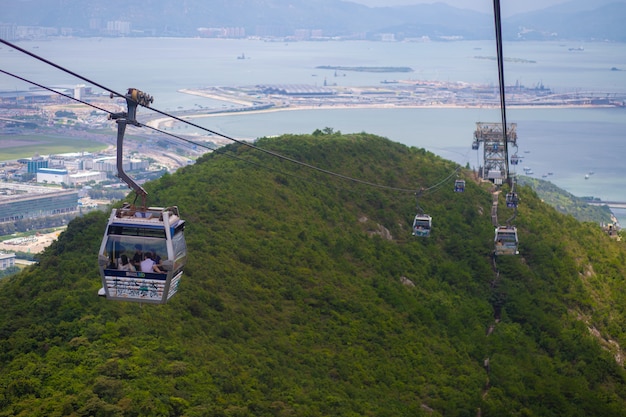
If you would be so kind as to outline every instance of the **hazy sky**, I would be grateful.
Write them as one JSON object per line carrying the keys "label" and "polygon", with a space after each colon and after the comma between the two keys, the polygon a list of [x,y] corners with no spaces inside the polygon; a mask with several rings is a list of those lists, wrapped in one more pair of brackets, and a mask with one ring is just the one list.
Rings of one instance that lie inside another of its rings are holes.
{"label": "hazy sky", "polygon": [[[493,9],[493,0],[347,0],[357,3],[363,4],[369,6],[383,6],[406,5],[442,2],[458,8],[469,9],[484,12],[491,12]],[[500,0],[502,16],[508,16],[519,13],[540,9],[567,2],[568,0]]]}

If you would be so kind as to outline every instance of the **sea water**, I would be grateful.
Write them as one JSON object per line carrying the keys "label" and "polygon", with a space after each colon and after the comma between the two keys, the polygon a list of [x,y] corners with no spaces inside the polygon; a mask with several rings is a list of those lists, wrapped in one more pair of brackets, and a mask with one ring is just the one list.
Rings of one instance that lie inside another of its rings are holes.
{"label": "sea water", "polygon": [[[375,86],[386,80],[402,79],[452,81],[498,86],[495,41],[421,42],[270,42],[259,40],[226,40],[191,38],[71,38],[21,42],[17,45],[96,83],[93,91],[101,91],[100,86],[122,93],[129,87],[139,88],[155,97],[154,107],[165,112],[203,107],[219,108],[229,104],[180,93],[179,89],[212,86],[240,86],[266,84],[291,84],[355,86]],[[532,168],[535,176],[541,176],[577,196],[592,196],[611,201],[626,201],[623,182],[626,178],[626,108],[509,108],[506,121],[517,123],[518,153],[523,159],[517,169],[521,175],[522,167]],[[285,133],[308,133],[328,127],[347,133],[366,131],[411,146],[421,147],[461,164],[479,165],[479,154],[470,149],[476,122],[501,122],[499,108],[404,108],[400,109],[346,109],[290,111],[254,114],[242,114],[194,119],[195,123],[232,138],[249,139]],[[582,51],[569,51],[582,45],[563,42],[510,42],[504,44],[506,85],[518,83],[530,87],[542,85],[556,93],[591,91],[624,96],[626,92],[626,43],[586,42]],[[2,69],[48,86],[91,84],[2,44],[0,63]],[[322,65],[412,67],[411,73],[376,73],[324,70],[317,67]],[[0,90],[22,90],[30,88],[28,84],[0,73]],[[625,210],[614,209],[622,225],[626,224]]]}

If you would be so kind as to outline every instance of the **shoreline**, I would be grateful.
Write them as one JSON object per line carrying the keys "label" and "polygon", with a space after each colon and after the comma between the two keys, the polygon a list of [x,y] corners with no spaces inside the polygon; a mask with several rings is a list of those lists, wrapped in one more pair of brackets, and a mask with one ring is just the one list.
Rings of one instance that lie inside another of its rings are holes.
{"label": "shoreline", "polygon": [[[321,104],[316,106],[306,105],[296,105],[278,106],[264,109],[252,110],[241,109],[237,111],[216,109],[215,111],[195,110],[191,113],[187,113],[178,117],[185,120],[190,119],[245,115],[294,111],[331,110],[372,109],[467,109],[498,109],[500,106],[492,105],[464,105],[454,104],[398,105],[390,103],[388,104]],[[581,109],[604,108],[611,108],[616,107],[611,105],[571,105],[564,104],[562,105],[509,105],[508,108],[523,109],[532,109],[536,108],[549,109]],[[171,128],[178,120],[168,117],[161,117],[148,121],[145,125],[156,129]],[[217,100],[231,102],[235,104],[240,104],[223,97],[207,94],[203,94],[187,93]],[[250,105],[252,103],[248,102],[246,104]],[[184,89],[180,92],[186,92]]]}
{"label": "shoreline", "polygon": [[[222,107],[203,108],[183,110],[173,113],[174,118],[165,116],[152,118],[146,124],[153,128],[162,128],[173,127],[178,120],[227,116],[238,114],[257,114],[287,111],[367,109],[497,109],[501,106],[497,95],[487,86],[457,82],[398,80],[391,85],[340,87],[334,84],[320,86],[312,85],[302,85],[276,84],[232,87],[224,86],[178,89],[179,93],[196,96],[223,103]],[[593,92],[583,94],[563,93],[556,94],[547,89],[527,88],[520,86],[516,88],[513,101],[509,101],[507,108],[513,109],[540,108],[544,109],[557,108],[601,108],[624,107],[626,103],[624,99],[610,99]]]}

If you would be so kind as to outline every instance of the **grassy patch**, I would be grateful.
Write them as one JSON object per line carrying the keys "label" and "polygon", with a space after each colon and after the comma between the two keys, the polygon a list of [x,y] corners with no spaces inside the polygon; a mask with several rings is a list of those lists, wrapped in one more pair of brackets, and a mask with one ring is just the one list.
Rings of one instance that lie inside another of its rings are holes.
{"label": "grassy patch", "polygon": [[36,153],[41,154],[55,154],[81,151],[94,152],[102,150],[106,148],[106,144],[86,139],[69,138],[38,135],[0,135],[0,160],[10,160],[32,156]]}

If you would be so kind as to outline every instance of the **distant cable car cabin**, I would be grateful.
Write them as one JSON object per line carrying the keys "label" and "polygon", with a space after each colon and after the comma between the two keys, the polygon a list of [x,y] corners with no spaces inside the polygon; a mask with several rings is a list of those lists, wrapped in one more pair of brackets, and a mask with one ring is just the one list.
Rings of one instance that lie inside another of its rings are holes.
{"label": "distant cable car cabin", "polygon": [[477,141],[473,141],[472,146],[472,150],[478,150],[479,148],[479,142]]}
{"label": "distant cable car cabin", "polygon": [[432,227],[432,217],[426,214],[417,214],[414,219],[413,226],[413,231],[411,235],[421,237],[429,237]]}
{"label": "distant cable car cabin", "polygon": [[517,154],[513,154],[515,155],[512,155],[510,161],[512,165],[518,165],[521,159]]}
{"label": "distant cable car cabin", "polygon": [[457,179],[456,181],[455,179],[454,190],[456,192],[464,192],[465,186],[465,180],[463,180]]}
{"label": "distant cable car cabin", "polygon": [[507,208],[516,208],[518,207],[519,199],[517,193],[513,192],[509,193],[507,193],[505,199]]}
{"label": "distant cable car cabin", "polygon": [[500,226],[495,229],[495,236],[494,240],[495,244],[495,256],[506,255],[518,255],[518,240],[517,231],[516,227],[512,226]]}
{"label": "distant cable car cabin", "polygon": [[[177,291],[187,256],[184,234],[185,222],[179,216],[178,207],[158,208],[150,208],[137,210],[128,204],[120,208],[116,209],[111,213],[99,253],[98,263],[103,287],[99,293],[111,300],[135,301],[159,304],[165,304]],[[142,271],[140,261],[145,259],[147,252],[156,261],[161,272],[153,270]]]}

